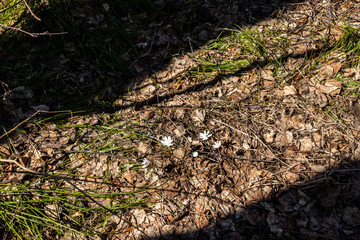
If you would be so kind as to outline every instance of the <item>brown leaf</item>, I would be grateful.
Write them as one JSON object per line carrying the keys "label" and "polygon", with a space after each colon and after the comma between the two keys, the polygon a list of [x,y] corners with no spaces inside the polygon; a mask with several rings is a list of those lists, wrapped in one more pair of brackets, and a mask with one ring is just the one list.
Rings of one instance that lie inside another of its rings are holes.
{"label": "brown leaf", "polygon": [[137,178],[137,176],[136,172],[132,171],[127,171],[123,173],[122,176],[124,178],[131,184],[134,184]]}
{"label": "brown leaf", "polygon": [[181,159],[185,156],[185,152],[183,148],[178,148],[180,149],[176,149],[173,153],[176,158]]}
{"label": "brown leaf", "polygon": [[300,151],[304,151],[306,152],[311,151],[313,147],[313,143],[310,137],[305,137],[301,139],[300,140],[301,145],[300,147]]}
{"label": "brown leaf", "polygon": [[270,143],[274,141],[275,131],[271,130],[267,131],[264,135],[264,140],[268,143]]}
{"label": "brown leaf", "polygon": [[146,153],[150,153],[152,152],[151,149],[150,145],[146,143],[142,142],[140,142],[137,148],[138,151],[143,154]]}
{"label": "brown leaf", "polygon": [[353,105],[353,112],[355,116],[359,119],[360,119],[360,104],[357,102],[356,101]]}
{"label": "brown leaf", "polygon": [[297,174],[290,172],[284,172],[282,175],[282,176],[286,181],[288,183],[292,184],[296,182],[299,178],[299,174]]}
{"label": "brown leaf", "polygon": [[337,81],[333,79],[328,79],[330,80],[326,80],[324,84],[319,86],[319,88],[320,92],[328,94],[334,96],[332,95],[337,95],[341,92],[341,88],[342,86],[341,82]]}
{"label": "brown leaf", "polygon": [[285,64],[286,69],[287,69],[291,71],[295,69],[302,61],[301,59],[293,58],[289,57],[287,60],[287,62]]}
{"label": "brown leaf", "polygon": [[291,95],[295,95],[296,94],[296,90],[294,86],[292,85],[288,86],[286,86],[283,88],[283,92],[285,96]]}
{"label": "brown leaf", "polygon": [[337,72],[341,69],[342,65],[341,61],[339,59],[335,59],[329,63],[332,67],[333,69],[333,74],[339,73]]}
{"label": "brown leaf", "polygon": [[242,92],[237,91],[233,92],[230,96],[230,98],[231,98],[233,102],[237,102],[241,101],[245,99],[249,96],[249,94]]}
{"label": "brown leaf", "polygon": [[6,155],[10,155],[10,153],[9,149],[0,145],[0,153]]}
{"label": "brown leaf", "polygon": [[311,165],[310,166],[311,171],[316,172],[325,172],[326,170],[326,168],[324,166],[320,165],[313,164]]}
{"label": "brown leaf", "polygon": [[200,109],[196,109],[191,116],[194,122],[197,123],[203,122],[205,119],[206,113],[205,111]]}
{"label": "brown leaf", "polygon": [[289,121],[290,125],[295,129],[300,129],[304,128],[305,124],[305,117],[303,115],[297,114],[299,115],[294,115]]}

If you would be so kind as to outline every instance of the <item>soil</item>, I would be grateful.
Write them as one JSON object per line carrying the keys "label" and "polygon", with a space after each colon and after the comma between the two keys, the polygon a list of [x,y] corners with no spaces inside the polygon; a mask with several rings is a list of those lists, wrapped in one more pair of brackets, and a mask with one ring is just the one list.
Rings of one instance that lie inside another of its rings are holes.
{"label": "soil", "polygon": [[[63,121],[67,126],[84,125],[89,126],[80,132],[74,128],[58,128],[54,123],[35,124],[28,121],[22,125],[24,132],[14,132],[10,137],[17,156],[26,156],[32,169],[38,171],[45,168],[55,174],[63,170],[56,167],[69,157],[83,160],[73,162],[69,168],[77,169],[77,174],[97,178],[104,176],[104,166],[108,167],[107,176],[120,191],[131,191],[147,184],[157,188],[135,196],[147,198],[150,203],[144,207],[127,209],[119,218],[115,214],[109,219],[110,233],[98,239],[356,239],[360,238],[360,186],[359,167],[360,147],[358,139],[360,120],[358,99],[335,76],[340,73],[359,81],[359,70],[347,64],[352,56],[339,56],[339,50],[319,59],[315,69],[305,62],[319,56],[342,36],[343,31],[336,26],[347,20],[349,25],[358,26],[359,13],[356,1],[323,1],[295,2],[273,1],[165,1],[157,1],[163,10],[152,19],[152,25],[143,24],[151,18],[143,15],[129,17],[126,21],[131,21],[141,30],[136,43],[143,54],[129,64],[134,71],[131,81],[105,88],[109,99],[116,99],[112,111],[74,116]],[[249,67],[227,72],[218,72],[214,75],[200,74],[203,62],[208,59],[216,63],[237,59],[240,55],[230,45],[225,52],[203,46],[208,40],[216,38],[225,27],[233,27],[235,24],[256,29],[265,36],[268,29],[276,30],[288,36],[289,45],[282,48],[273,38],[266,39],[266,46],[275,48],[269,58],[257,57]],[[111,117],[117,120],[109,127],[122,129],[123,124],[130,123],[137,132],[145,132],[144,140],[110,137],[125,149],[137,149],[125,156],[119,153],[104,154],[92,153],[91,160],[85,160],[80,146],[95,141],[99,146],[110,139],[101,138],[106,131],[96,127],[106,123]],[[37,101],[31,92],[24,89],[12,90],[12,106],[3,112],[2,120],[12,118],[12,124],[20,122],[19,107],[23,114],[22,119],[31,116],[37,110],[48,110],[53,104],[38,104],[36,109],[28,103]],[[146,158],[150,165],[140,171],[129,169],[123,173],[119,166],[134,159],[139,160]],[[175,144],[168,148],[147,139],[159,141],[165,136],[170,136]],[[14,155],[6,143],[1,143],[0,148],[1,155],[11,159]],[[1,182],[24,181],[21,177],[12,178],[6,175]],[[212,134],[208,140],[199,139],[199,133],[206,131]],[[93,187],[91,182],[85,182],[78,186],[88,190]],[[277,59],[284,63],[281,69],[272,62]],[[329,33],[327,46],[320,40]],[[221,142],[221,148],[214,148],[214,142]],[[25,103],[15,99],[31,99]],[[123,88],[132,90],[124,93]],[[81,137],[74,140],[78,133]],[[20,97],[14,94],[21,92]],[[285,48],[286,56],[282,55]]]}

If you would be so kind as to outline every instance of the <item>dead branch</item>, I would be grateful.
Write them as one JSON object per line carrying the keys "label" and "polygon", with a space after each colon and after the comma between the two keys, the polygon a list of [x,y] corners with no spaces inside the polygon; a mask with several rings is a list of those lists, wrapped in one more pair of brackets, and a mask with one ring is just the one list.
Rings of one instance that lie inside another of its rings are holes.
{"label": "dead branch", "polygon": [[26,6],[30,13],[36,20],[41,21],[41,19],[35,15],[26,1],[27,0],[22,0]]}
{"label": "dead branch", "polygon": [[60,35],[67,34],[67,32],[53,33],[46,32],[40,33],[31,33],[21,29],[22,28],[18,28],[5,25],[0,23],[0,27],[1,27],[14,30],[19,31],[31,36],[31,37],[35,37],[47,35]]}

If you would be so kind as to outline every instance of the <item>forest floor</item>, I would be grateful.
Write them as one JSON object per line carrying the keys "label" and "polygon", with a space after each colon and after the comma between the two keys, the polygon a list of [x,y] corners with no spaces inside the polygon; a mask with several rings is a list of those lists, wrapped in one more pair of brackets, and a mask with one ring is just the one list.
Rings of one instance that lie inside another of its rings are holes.
{"label": "forest floor", "polygon": [[[360,239],[360,141],[360,31],[360,6],[357,1],[328,1],[294,2],[281,5],[274,0],[241,5],[242,1],[219,1],[186,1],[179,6],[171,1],[157,1],[168,9],[183,9],[176,15],[161,16],[162,22],[150,22],[146,12],[124,19],[132,23],[142,33],[137,36],[136,47],[139,54],[135,60],[125,53],[121,57],[132,70],[131,75],[117,75],[117,70],[102,72],[90,59],[85,63],[76,58],[79,54],[75,43],[65,42],[64,50],[47,57],[34,57],[45,65],[33,69],[31,77],[38,77],[47,66],[59,74],[52,76],[53,82],[34,90],[20,85],[16,87],[1,79],[4,92],[0,119],[6,127],[0,142],[1,173],[0,234],[4,239],[40,238],[79,239]],[[85,111],[64,108],[68,102],[87,91],[87,79],[101,80],[113,79],[90,104],[103,107]],[[19,60],[2,46],[0,56],[13,63]],[[15,75],[23,65],[6,65],[0,73],[10,72]],[[94,10],[89,4],[72,10],[81,18],[81,13]],[[94,13],[91,20],[101,27],[102,17]],[[102,11],[111,11],[110,5],[102,1]],[[179,19],[182,31],[174,31]],[[82,19],[80,24],[88,24],[90,19]],[[175,55],[171,49],[182,49]],[[31,55],[27,61],[34,61]]]}

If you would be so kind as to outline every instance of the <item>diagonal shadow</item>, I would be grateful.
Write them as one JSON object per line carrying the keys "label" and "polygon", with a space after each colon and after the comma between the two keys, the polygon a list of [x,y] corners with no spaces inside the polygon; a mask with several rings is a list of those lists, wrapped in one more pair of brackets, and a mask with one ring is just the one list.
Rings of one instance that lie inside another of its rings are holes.
{"label": "diagonal shadow", "polygon": [[[245,207],[235,207],[235,212],[225,216],[220,220],[202,229],[182,233],[164,234],[160,237],[149,237],[152,239],[227,239],[231,240],[240,239],[358,239],[360,235],[359,225],[360,223],[360,196],[359,192],[360,184],[360,166],[358,162],[345,166],[341,166],[322,173],[318,173],[313,179],[304,182],[300,184],[290,185],[286,190],[272,193],[269,197],[265,197],[260,201],[251,204]],[[186,214],[193,210],[189,209]]]}
{"label": "diagonal shadow", "polygon": [[[289,187],[285,192],[273,192],[270,197],[225,216],[213,225],[202,229],[182,234],[163,234],[163,239],[271,239],[275,238],[288,239],[355,239],[360,238],[359,228],[360,224],[360,204],[358,166],[355,162],[353,166],[343,166],[318,175],[311,180],[302,184]],[[53,65],[47,69],[47,60],[52,58],[44,57],[39,49],[35,49],[35,54],[30,50],[38,44],[51,45],[54,37],[46,38],[30,39],[26,37],[9,39],[15,43],[7,46],[7,55],[2,57],[0,70],[1,80],[9,84],[11,89],[17,86],[11,82],[13,72],[8,72],[12,65],[19,64],[18,70],[25,74],[17,77],[25,80],[17,84],[28,86],[35,83],[37,79],[41,79],[41,74],[53,74],[52,78],[56,78],[57,73],[65,72],[64,76],[68,77],[72,74],[76,76],[87,76],[91,86],[95,86],[95,92],[103,92],[107,89],[98,82],[110,76],[105,74],[108,70],[115,74],[122,71],[126,72],[116,83],[116,78],[112,79],[110,85],[118,89],[118,95],[123,92],[122,86],[128,84],[127,79],[140,74],[151,74],[166,68],[170,56],[180,48],[184,51],[195,51],[206,43],[210,39],[217,36],[222,27],[230,27],[234,25],[250,25],[269,17],[278,9],[296,1],[230,1],[237,4],[239,8],[248,9],[235,20],[216,25],[210,10],[206,9],[195,8],[195,12],[187,11],[185,2],[192,2],[195,6],[201,1],[181,1],[177,2],[165,1],[162,11],[152,20],[157,23],[163,22],[161,26],[171,25],[169,36],[174,36],[178,39],[182,39],[179,43],[168,41],[168,43],[156,45],[153,41],[161,41],[160,37],[156,36],[154,31],[150,39],[138,42],[148,46],[142,53],[140,48],[135,50],[141,53],[129,59],[129,69],[113,67],[118,64],[117,60],[105,57],[101,58],[96,57],[102,50],[97,47],[107,43],[100,41],[94,46],[87,46],[88,42],[84,40],[76,43],[81,50],[79,56],[88,59],[90,63],[78,71],[77,67],[84,63],[70,60],[68,64],[63,64],[64,69],[51,69]],[[187,89],[163,96],[155,96],[145,101],[139,102],[119,107],[122,109],[132,107],[140,108],[146,106],[159,103],[180,94],[188,93],[212,86],[219,82],[222,78],[231,76],[219,74],[208,82]],[[92,35],[85,28],[73,29],[64,29],[72,34],[64,37],[60,45],[64,45],[59,51],[54,53],[56,61],[66,60],[67,43],[74,37]],[[54,98],[46,97],[42,92],[55,81],[44,82],[34,89],[35,98],[31,104],[46,104],[52,107],[56,107],[57,97],[55,91]],[[92,76],[86,75],[86,67],[92,68],[91,61],[95,62],[100,60],[110,63],[101,72]],[[77,91],[86,92],[87,88],[83,88],[79,85],[75,85],[73,93],[66,97],[68,101],[78,100]],[[255,62],[250,66],[232,74],[240,74],[258,67],[265,66],[268,62]],[[70,88],[74,81],[67,82],[64,78],[59,80],[59,88]],[[176,21],[182,16],[189,16],[189,21]],[[37,71],[43,68],[40,75],[32,76],[32,70]],[[141,20],[141,14],[146,10],[142,9],[134,15]],[[213,4],[217,8],[223,8],[226,12],[226,4],[220,5]],[[26,105],[26,99],[21,99],[18,106]],[[5,122],[8,116],[1,115],[0,120]],[[193,36],[194,29],[198,29],[199,35]],[[21,45],[24,49],[18,51],[17,47]],[[109,113],[118,109],[106,109]],[[19,54],[25,54],[26,58],[22,58]],[[165,46],[166,54],[161,50]],[[94,111],[103,111],[103,107]],[[27,76],[34,79],[28,81]],[[194,15],[202,16],[190,18]],[[130,65],[131,60],[136,63]],[[182,10],[185,14],[181,15]]]}
{"label": "diagonal shadow", "polygon": [[[145,0],[108,2],[104,1],[60,1],[50,0],[48,5],[35,12],[43,21],[39,22],[30,17],[23,27],[30,32],[65,32],[69,34],[58,36],[41,36],[34,38],[21,33],[9,35],[10,31],[5,31],[0,40],[0,70],[1,82],[7,84],[6,88],[0,88],[0,94],[5,100],[0,103],[0,123],[7,128],[28,117],[37,109],[43,105],[51,110],[63,109],[97,111],[108,111],[102,104],[103,99],[112,101],[123,94],[126,86],[135,80],[142,82],[145,76],[153,74],[167,68],[172,55],[199,49],[209,40],[215,38],[226,27],[249,26],[264,19],[269,18],[279,10],[299,1],[272,0],[267,1],[221,0],[204,2],[200,1],[173,1],[167,0],[154,2]],[[12,97],[7,94],[9,90],[15,90]]]}

